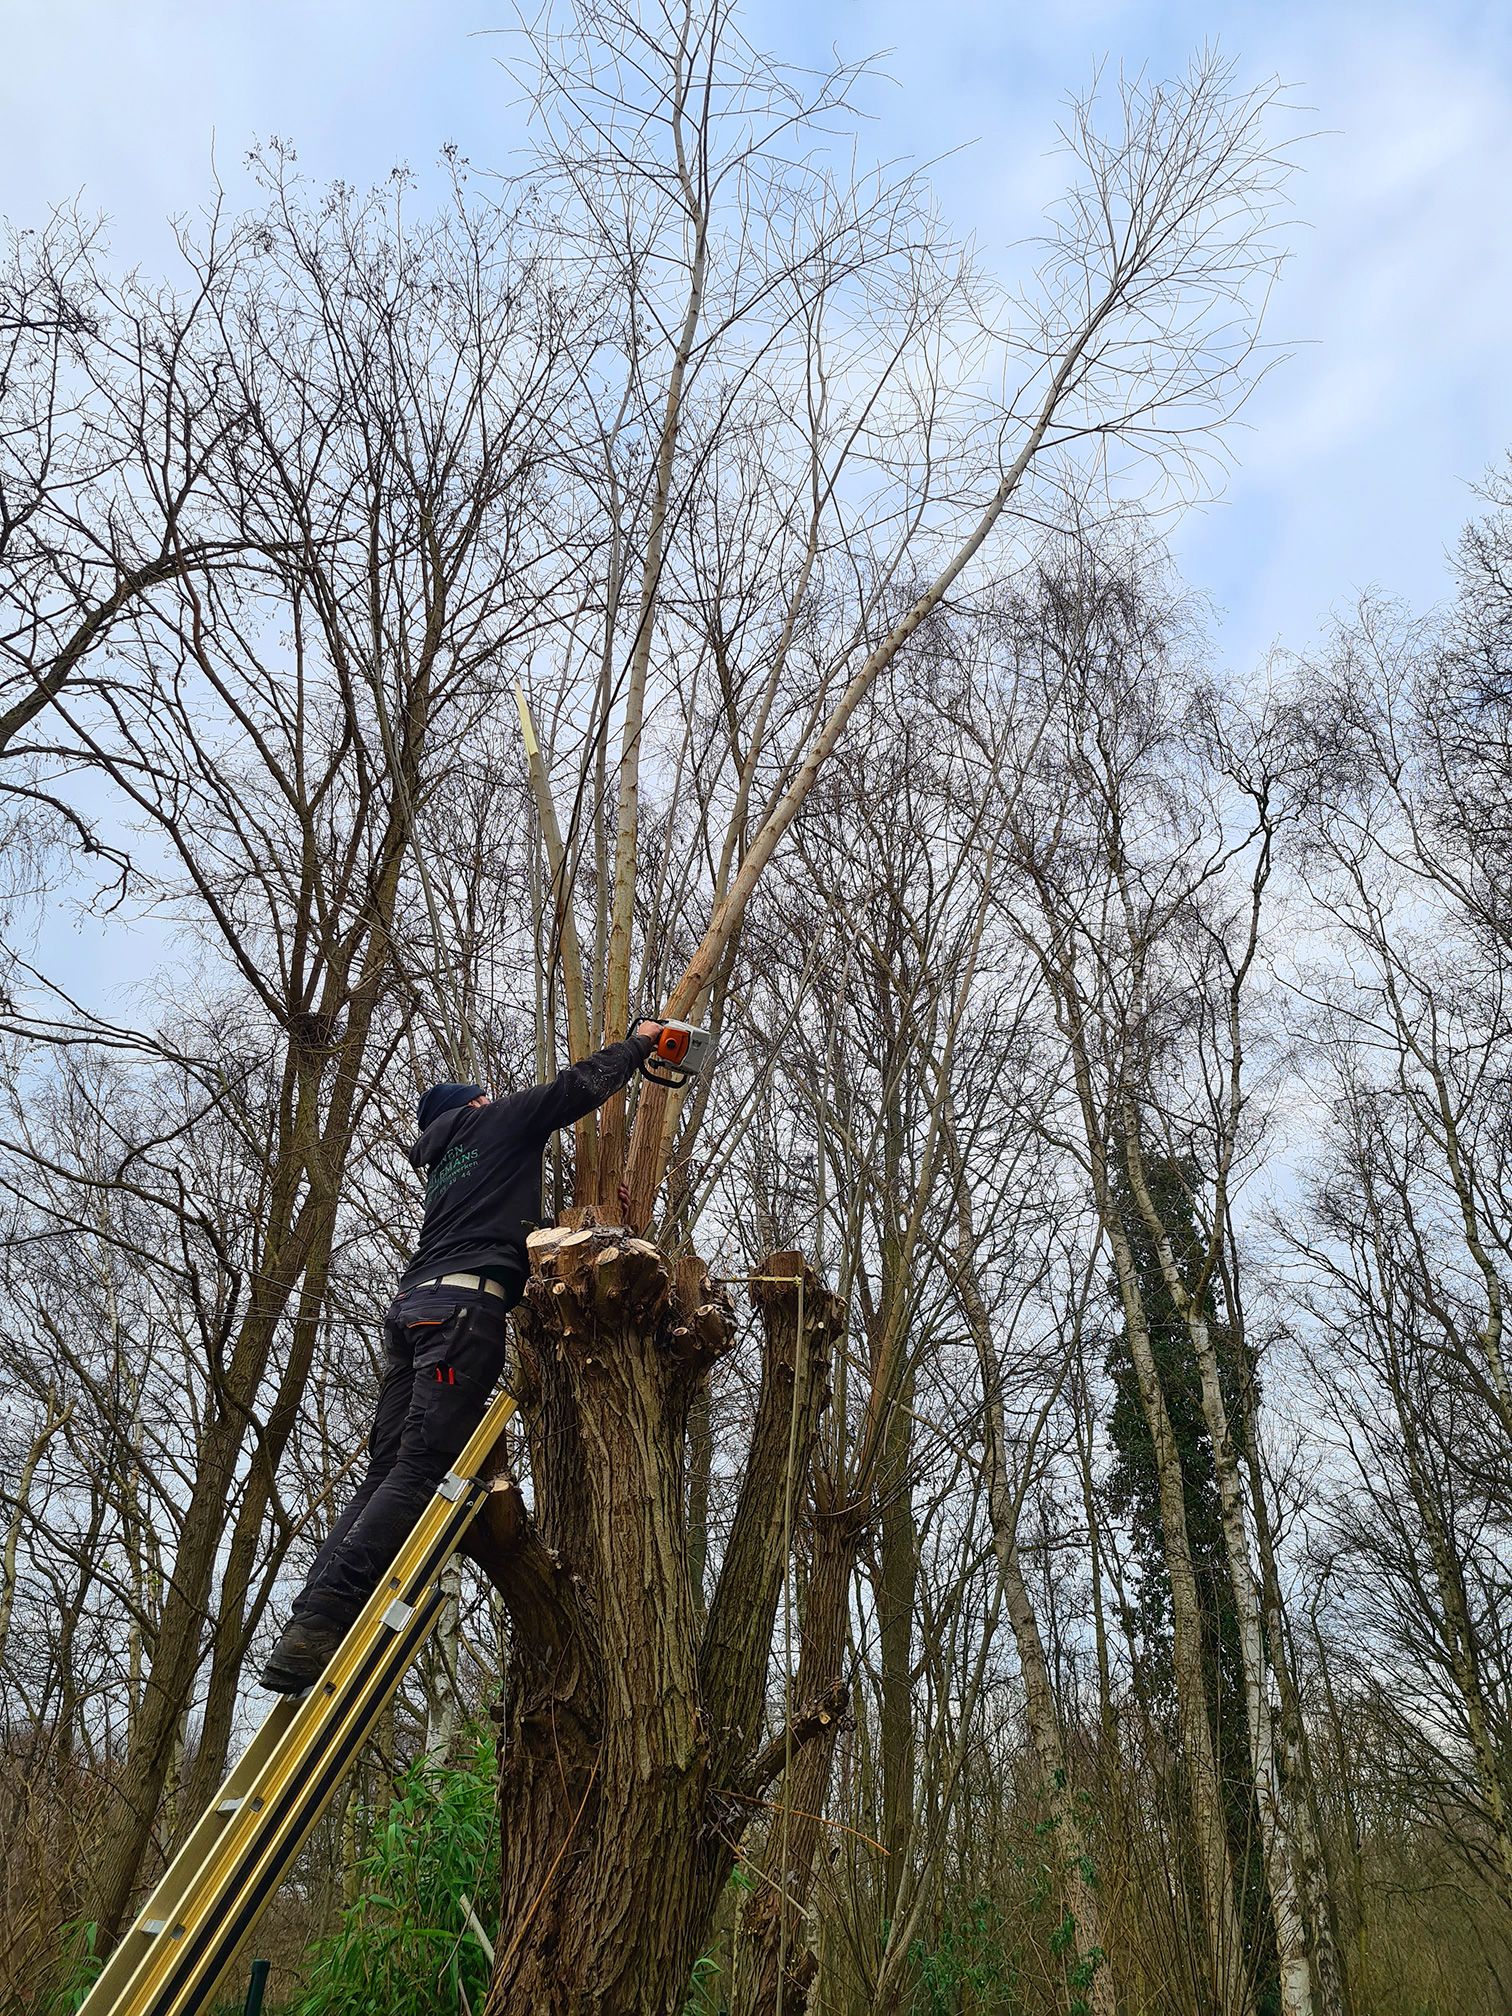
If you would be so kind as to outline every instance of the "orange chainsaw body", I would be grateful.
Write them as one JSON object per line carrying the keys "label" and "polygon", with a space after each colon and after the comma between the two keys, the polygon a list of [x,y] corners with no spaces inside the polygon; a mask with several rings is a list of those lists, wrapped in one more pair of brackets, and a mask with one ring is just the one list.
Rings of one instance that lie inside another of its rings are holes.
{"label": "orange chainsaw body", "polygon": [[708,1031],[686,1023],[651,1017],[641,1019],[657,1022],[658,1030],[654,1048],[642,1064],[642,1073],[652,1082],[677,1090],[683,1086],[704,1067],[712,1050],[712,1040]]}

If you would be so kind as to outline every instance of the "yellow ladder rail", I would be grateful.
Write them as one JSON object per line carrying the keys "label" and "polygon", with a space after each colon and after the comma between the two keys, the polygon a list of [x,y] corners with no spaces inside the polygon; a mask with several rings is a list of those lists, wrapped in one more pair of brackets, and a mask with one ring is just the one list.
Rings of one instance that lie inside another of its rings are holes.
{"label": "yellow ladder rail", "polygon": [[514,1397],[501,1391],[422,1513],[383,1582],[367,1603],[318,1681],[304,1696],[279,1698],[104,1967],[77,2016],[187,2016],[206,2007],[433,1627],[442,1603],[441,1573],[492,1488],[479,1474],[515,1407]]}

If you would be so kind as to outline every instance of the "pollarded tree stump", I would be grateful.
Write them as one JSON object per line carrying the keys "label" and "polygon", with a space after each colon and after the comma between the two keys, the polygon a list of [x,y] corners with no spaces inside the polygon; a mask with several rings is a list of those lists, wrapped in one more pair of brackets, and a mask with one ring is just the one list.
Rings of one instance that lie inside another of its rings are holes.
{"label": "pollarded tree stump", "polygon": [[828,1748],[846,1690],[830,1683],[775,1738],[767,1725],[767,1672],[786,1543],[806,1481],[843,1311],[798,1254],[774,1256],[754,1297],[764,1332],[761,1387],[748,1459],[702,1641],[689,1578],[685,1480],[688,1407],[702,1377],[731,1340],[731,1306],[695,1258],[670,1263],[654,1246],[619,1229],[586,1224],[538,1233],[530,1240],[532,1277],[518,1316],[517,1389],[530,1442],[536,1513],[505,1483],[479,1517],[477,1555],[506,1598],[513,1630],[500,1777],[504,1894],[488,2016],[676,2016],[746,1828],[793,1748]]}
{"label": "pollarded tree stump", "polygon": [[530,1241],[532,1276],[517,1324],[541,1554],[530,1595],[557,1612],[544,1631],[517,1615],[501,1771],[503,1902],[490,2014],[661,2009],[659,1984],[687,1978],[689,1903],[697,1877],[692,1853],[708,1793],[709,1745],[700,1710],[694,1609],[687,1567],[683,1459],[687,1412],[697,1381],[730,1340],[730,1309],[696,1260],[669,1265],[656,1247],[615,1227],[539,1231]]}

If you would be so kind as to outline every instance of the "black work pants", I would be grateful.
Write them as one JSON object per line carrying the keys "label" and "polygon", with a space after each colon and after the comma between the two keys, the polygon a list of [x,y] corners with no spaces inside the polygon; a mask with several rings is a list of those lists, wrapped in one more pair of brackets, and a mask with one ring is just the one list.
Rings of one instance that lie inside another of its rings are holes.
{"label": "black work pants", "polygon": [[414,1288],[396,1297],[384,1320],[386,1367],[368,1447],[367,1474],[318,1554],[306,1584],[294,1604],[294,1616],[349,1624],[388,1570],[431,1495],[459,1455],[484,1414],[505,1362],[508,1311],[520,1297],[524,1284],[503,1296],[436,1286]]}

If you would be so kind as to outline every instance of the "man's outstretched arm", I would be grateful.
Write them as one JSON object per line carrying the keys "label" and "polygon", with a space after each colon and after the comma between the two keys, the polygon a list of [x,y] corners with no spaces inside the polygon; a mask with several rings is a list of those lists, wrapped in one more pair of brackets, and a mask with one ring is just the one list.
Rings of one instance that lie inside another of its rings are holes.
{"label": "man's outstretched arm", "polygon": [[499,1103],[506,1108],[510,1123],[543,1136],[569,1125],[596,1109],[631,1079],[654,1047],[657,1025],[641,1022],[626,1039],[608,1046],[560,1072],[555,1079]]}

